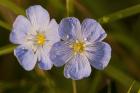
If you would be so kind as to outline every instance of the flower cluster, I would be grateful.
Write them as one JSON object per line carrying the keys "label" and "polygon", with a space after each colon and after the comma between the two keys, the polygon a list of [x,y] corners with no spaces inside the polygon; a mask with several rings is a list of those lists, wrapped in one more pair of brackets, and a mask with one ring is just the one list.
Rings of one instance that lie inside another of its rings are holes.
{"label": "flower cluster", "polygon": [[97,69],[101,70],[105,68],[108,64],[111,57],[111,49],[110,45],[102,41],[107,35],[104,30],[98,22],[93,19],[85,19],[81,24],[80,22],[77,18],[73,17],[68,17],[61,20],[60,24],[57,24],[57,23],[54,18],[50,20],[50,18],[49,14],[44,8],[39,5],[29,7],[26,11],[27,18],[21,15],[20,15],[16,18],[15,22],[14,22],[12,31],[10,34],[10,41],[15,44],[16,44],[20,45],[14,50],[14,55],[15,55],[19,63],[25,70],[29,71],[33,69],[37,63],[40,69],[46,70],[50,70],[54,64],[57,67],[62,67],[65,63],[64,70],[64,75],[66,78],[70,78],[74,80],[78,80],[89,76],[91,72],[91,66]]}

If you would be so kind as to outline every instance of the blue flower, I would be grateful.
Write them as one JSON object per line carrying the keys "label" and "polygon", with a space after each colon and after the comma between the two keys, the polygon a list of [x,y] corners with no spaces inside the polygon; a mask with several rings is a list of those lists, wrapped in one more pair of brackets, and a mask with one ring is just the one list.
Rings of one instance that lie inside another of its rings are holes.
{"label": "blue flower", "polygon": [[14,22],[12,31],[10,34],[10,41],[15,44],[16,44],[20,45],[14,50],[14,54],[17,58],[20,64],[24,69],[28,71],[32,70],[35,66],[35,65],[38,61],[38,66],[42,69],[46,70],[50,70],[51,69],[53,65],[50,59],[50,52],[49,54],[52,45],[57,42],[58,42],[60,38],[58,34],[58,25],[54,18],[51,21],[48,13],[44,8],[39,5],[35,5],[28,8],[26,11],[27,18],[21,15],[18,16]]}
{"label": "blue flower", "polygon": [[59,34],[62,40],[54,44],[51,50],[50,55],[51,55],[50,57],[55,66],[59,67],[64,65],[65,63],[64,71],[64,75],[66,78],[70,78],[76,80],[78,80],[89,76],[91,72],[91,66],[92,66],[97,69],[101,70],[105,68],[108,64],[110,60],[111,56],[111,49],[110,45],[102,41],[107,35],[104,30],[99,23],[92,19],[85,19],[81,25],[79,21],[77,18],[71,17],[67,17],[69,18],[64,18],[60,23],[58,31],[59,31]]}

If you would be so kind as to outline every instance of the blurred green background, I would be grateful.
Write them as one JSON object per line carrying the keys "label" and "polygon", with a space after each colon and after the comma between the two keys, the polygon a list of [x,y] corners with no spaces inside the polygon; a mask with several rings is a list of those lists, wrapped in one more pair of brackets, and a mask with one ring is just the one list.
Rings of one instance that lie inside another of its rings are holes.
{"label": "blurred green background", "polygon": [[[76,81],[77,85],[77,93],[138,93],[140,86],[140,0],[68,0],[70,1],[69,5],[70,9],[70,16],[74,16],[78,18],[82,21],[85,18],[93,18],[99,21],[104,28],[108,34],[108,37],[104,40],[111,45],[112,49],[112,57],[108,67],[104,71],[99,71],[93,68],[92,67],[92,72],[91,77]],[[41,5],[49,11],[51,17],[56,19],[58,24],[62,18],[66,17],[66,0],[0,0],[0,93],[73,93],[72,84],[72,80],[64,78],[63,73],[63,68],[57,68],[53,67],[51,71],[45,71],[39,70],[36,66],[35,70],[28,72],[23,69],[19,64],[13,54],[13,49],[16,47],[9,42],[9,34],[12,28],[12,24],[15,19],[17,15],[25,15],[25,11],[29,6],[38,4]]]}

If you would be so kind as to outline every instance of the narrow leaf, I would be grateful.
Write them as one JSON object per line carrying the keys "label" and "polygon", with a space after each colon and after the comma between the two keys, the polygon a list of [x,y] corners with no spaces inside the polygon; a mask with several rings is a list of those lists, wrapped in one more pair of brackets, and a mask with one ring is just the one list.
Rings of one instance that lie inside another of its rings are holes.
{"label": "narrow leaf", "polygon": [[0,50],[0,56],[6,54],[11,53],[15,47],[14,45],[6,45],[8,46],[1,47]]}
{"label": "narrow leaf", "polygon": [[131,87],[129,86],[132,82],[133,81],[135,80],[135,82],[134,86],[133,87],[134,91],[137,92],[139,90],[140,86],[140,82],[138,81],[136,81],[135,79],[131,77],[120,70],[112,66],[108,66],[106,70],[105,71],[106,74],[110,76],[110,77],[114,79],[123,85],[127,88]]}
{"label": "narrow leaf", "polygon": [[10,25],[0,20],[0,26],[8,30],[12,29],[10,28],[12,27],[8,26]]}
{"label": "narrow leaf", "polygon": [[121,10],[119,11],[106,16],[103,16],[103,17],[99,19],[99,22],[103,24],[105,23],[109,23],[120,19],[125,18],[129,16],[130,16],[140,13],[140,4],[127,8],[123,10]]}

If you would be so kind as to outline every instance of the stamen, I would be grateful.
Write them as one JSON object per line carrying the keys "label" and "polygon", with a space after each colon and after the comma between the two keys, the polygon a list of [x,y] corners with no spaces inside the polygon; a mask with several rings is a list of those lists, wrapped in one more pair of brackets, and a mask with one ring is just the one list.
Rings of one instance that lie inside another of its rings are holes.
{"label": "stamen", "polygon": [[45,35],[43,34],[38,33],[36,37],[36,41],[38,45],[43,45],[45,43],[46,39]]}
{"label": "stamen", "polygon": [[85,46],[83,42],[76,41],[72,46],[73,50],[75,54],[84,52],[85,50]]}

